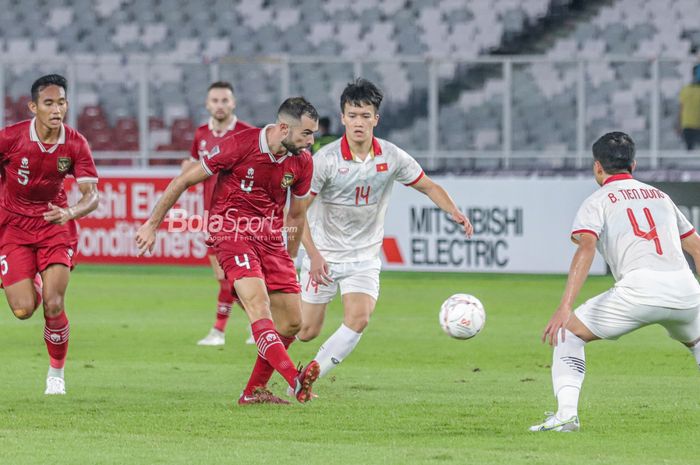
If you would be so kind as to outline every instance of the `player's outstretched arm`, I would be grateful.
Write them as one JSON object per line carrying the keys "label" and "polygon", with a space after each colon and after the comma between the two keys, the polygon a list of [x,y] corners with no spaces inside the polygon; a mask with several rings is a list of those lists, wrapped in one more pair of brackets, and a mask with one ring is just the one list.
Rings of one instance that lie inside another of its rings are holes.
{"label": "player's outstretched arm", "polygon": [[[302,243],[309,258],[310,262],[310,273],[312,281],[318,284],[327,285],[333,281],[329,274],[329,269],[327,263],[322,255],[315,245],[307,222],[307,227],[305,227],[302,236]],[[312,194],[307,202],[307,209],[314,200],[314,196]]]}
{"label": "player's outstretched arm", "polygon": [[695,264],[696,270],[696,274],[700,274],[700,237],[696,232],[686,237],[681,240],[681,244],[684,251],[692,257]]}
{"label": "player's outstretched arm", "polygon": [[453,221],[463,226],[464,232],[467,237],[471,237],[473,233],[473,227],[469,220],[464,214],[460,212],[450,195],[443,187],[436,183],[425,174],[420,180],[411,186],[420,192],[428,196],[433,202],[437,206],[452,217]]}
{"label": "player's outstretched arm", "polygon": [[587,278],[595,255],[596,247],[597,237],[588,233],[581,233],[578,242],[578,248],[572,259],[568,275],[566,286],[559,306],[549,321],[542,335],[542,342],[546,342],[548,336],[550,345],[557,345],[560,332],[563,341],[565,337],[564,333],[560,331],[565,327],[572,313],[573,306],[574,302]]}
{"label": "player's outstretched arm", "polygon": [[148,220],[138,229],[136,236],[136,242],[139,249],[137,256],[141,256],[146,252],[152,251],[155,241],[157,228],[160,226],[170,208],[174,205],[185,190],[194,185],[207,179],[209,175],[200,164],[192,167],[179,175],[170,182],[163,194],[156,204],[152,213]]}
{"label": "player's outstretched arm", "polygon": [[80,199],[75,205],[65,208],[59,207],[50,203],[48,205],[49,210],[44,215],[45,220],[52,223],[62,225],[68,221],[73,219],[77,219],[87,215],[96,209],[99,204],[99,192],[97,188],[97,184],[92,182],[79,183],[79,189],[82,195]]}

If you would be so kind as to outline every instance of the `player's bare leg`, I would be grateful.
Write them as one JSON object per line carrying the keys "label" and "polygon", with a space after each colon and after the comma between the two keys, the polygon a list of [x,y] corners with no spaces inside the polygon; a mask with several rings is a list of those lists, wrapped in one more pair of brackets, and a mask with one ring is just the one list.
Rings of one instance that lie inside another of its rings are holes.
{"label": "player's bare leg", "polygon": [[46,268],[41,274],[44,283],[43,292],[43,301],[45,322],[44,337],[50,359],[50,364],[47,376],[47,384],[45,394],[51,395],[56,394],[65,394],[64,369],[68,346],[69,334],[69,324],[64,307],[64,300],[71,272],[67,266],[60,264],[54,264]]}
{"label": "player's bare leg", "polygon": [[585,375],[585,356],[584,347],[585,343],[599,339],[576,316],[572,314],[553,352],[552,373],[553,390],[558,403],[558,411],[551,415],[542,423],[531,427],[530,431],[553,431],[562,432],[577,431],[580,426],[578,416],[578,404],[580,392]]}
{"label": "player's bare leg", "polygon": [[314,360],[318,362],[321,368],[319,377],[324,376],[332,369],[343,361],[354,349],[358,344],[364,330],[367,326],[376,306],[376,300],[368,294],[356,292],[343,294],[342,299],[344,310],[344,322],[321,346]]}
{"label": "player's bare leg", "polygon": [[239,402],[253,396],[253,392],[256,388],[263,387],[269,378],[269,366],[278,371],[295,391],[296,398],[301,402],[306,402],[310,397],[311,385],[318,375],[318,369],[317,364],[311,363],[302,372],[298,373],[286,350],[286,346],[293,341],[293,337],[300,327],[301,319],[300,298],[298,294],[275,294],[272,298],[275,302],[275,313],[279,322],[280,334],[276,330],[272,318],[271,299],[268,295],[264,281],[260,278],[251,277],[237,280],[234,284],[236,292],[249,318],[258,349],[258,357],[252,374]]}
{"label": "player's bare leg", "polygon": [[296,338],[303,342],[307,342],[316,338],[320,333],[322,329],[328,304],[324,303],[319,304],[306,302],[302,301],[301,307],[302,319],[302,323],[300,331],[297,333]]}
{"label": "player's bare leg", "polygon": [[40,304],[42,298],[37,289],[34,280],[30,279],[25,279],[5,287],[6,298],[9,306],[16,318],[23,320],[31,317]]}
{"label": "player's bare leg", "polygon": [[230,316],[234,299],[231,290],[231,285],[226,278],[223,270],[214,255],[208,255],[214,276],[219,283],[219,292],[217,298],[217,305],[216,320],[214,325],[210,330],[206,337],[197,342],[198,345],[205,346],[220,346],[225,344],[225,329]]}

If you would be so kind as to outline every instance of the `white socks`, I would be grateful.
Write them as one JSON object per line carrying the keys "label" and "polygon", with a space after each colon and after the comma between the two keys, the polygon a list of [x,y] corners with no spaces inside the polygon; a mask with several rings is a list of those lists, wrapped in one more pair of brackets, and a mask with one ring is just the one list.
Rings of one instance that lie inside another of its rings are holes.
{"label": "white socks", "polygon": [[343,324],[341,324],[337,331],[324,342],[320,348],[315,358],[320,366],[320,373],[319,377],[325,376],[329,371],[341,362],[351,353],[360,340],[362,333],[358,333]]}
{"label": "white socks", "polygon": [[689,347],[689,349],[694,356],[699,368],[700,368],[700,341],[693,346],[694,347]]}
{"label": "white socks", "polygon": [[585,373],[585,361],[584,346],[585,342],[569,331],[565,330],[565,340],[556,346],[553,353],[552,374],[553,387],[555,396],[558,402],[557,419],[566,420],[577,414],[579,396]]}
{"label": "white socks", "polygon": [[47,377],[54,377],[63,379],[64,377],[64,368],[54,368],[50,366],[49,367],[49,371],[48,369]]}

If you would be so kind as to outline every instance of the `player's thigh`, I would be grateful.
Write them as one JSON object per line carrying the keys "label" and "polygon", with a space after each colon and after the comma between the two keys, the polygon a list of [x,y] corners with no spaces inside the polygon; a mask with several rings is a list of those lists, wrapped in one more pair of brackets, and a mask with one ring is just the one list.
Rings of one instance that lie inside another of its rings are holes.
{"label": "player's thigh", "polygon": [[296,294],[300,294],[300,289],[295,264],[282,244],[274,244],[256,243],[255,246],[259,256],[261,265],[261,269],[269,292],[278,292]]}
{"label": "player's thigh", "polygon": [[687,345],[700,339],[700,307],[681,310],[672,309],[668,309],[666,316],[663,321],[659,321],[659,324],[663,325],[671,338]]}
{"label": "player's thigh", "polygon": [[232,241],[216,245],[216,260],[223,270],[225,277],[232,285],[232,292],[236,297],[236,281],[245,278],[257,278],[264,281],[264,277],[259,256],[257,251],[250,241],[242,240]]}
{"label": "player's thigh", "polygon": [[641,316],[637,310],[640,306],[632,304],[622,299],[614,288],[590,299],[575,310],[575,317],[597,337],[603,339],[615,340],[621,336],[652,323]]}
{"label": "player's thigh", "polygon": [[14,284],[27,279],[33,280],[35,275],[39,271],[36,252],[32,247],[17,245],[0,245],[0,276],[4,288],[8,289]]}
{"label": "player's thigh", "polygon": [[305,341],[311,340],[319,335],[322,329],[325,318],[328,303],[311,303],[304,300],[302,295],[302,326],[297,336],[300,340]]}
{"label": "player's thigh", "polygon": [[279,333],[286,336],[293,336],[298,332],[301,326],[302,319],[300,295],[296,293],[270,292],[269,295],[272,318]]}
{"label": "player's thigh", "polygon": [[[300,276],[300,281],[302,301],[312,305],[323,305],[323,307],[333,299],[337,293],[338,283],[334,281],[326,285],[320,284],[313,281],[310,271],[310,262],[307,256],[302,261]],[[330,263],[331,274],[333,274],[334,265]]]}

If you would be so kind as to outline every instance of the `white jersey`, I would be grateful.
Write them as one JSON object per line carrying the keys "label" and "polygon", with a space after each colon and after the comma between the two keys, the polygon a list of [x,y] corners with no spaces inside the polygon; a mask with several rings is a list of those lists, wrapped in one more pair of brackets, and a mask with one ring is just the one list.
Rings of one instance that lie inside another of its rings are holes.
{"label": "white jersey", "polygon": [[311,186],[311,194],[317,197],[309,212],[309,226],[314,242],[326,261],[333,263],[357,262],[378,258],[384,235],[384,221],[394,180],[409,186],[419,181],[425,175],[419,164],[407,153],[390,142],[374,138],[372,142],[372,151],[364,161],[353,156],[345,136],[325,146],[313,157],[314,171]]}
{"label": "white jersey", "polygon": [[681,239],[695,233],[695,229],[666,194],[652,186],[639,182],[627,174],[618,174],[608,178],[602,187],[585,200],[578,212],[574,221],[571,237],[576,242],[583,233],[594,234],[598,239],[597,248],[609,266],[616,281],[616,287],[623,298],[632,303],[682,309],[700,306],[700,285],[691,271],[683,255]]}

